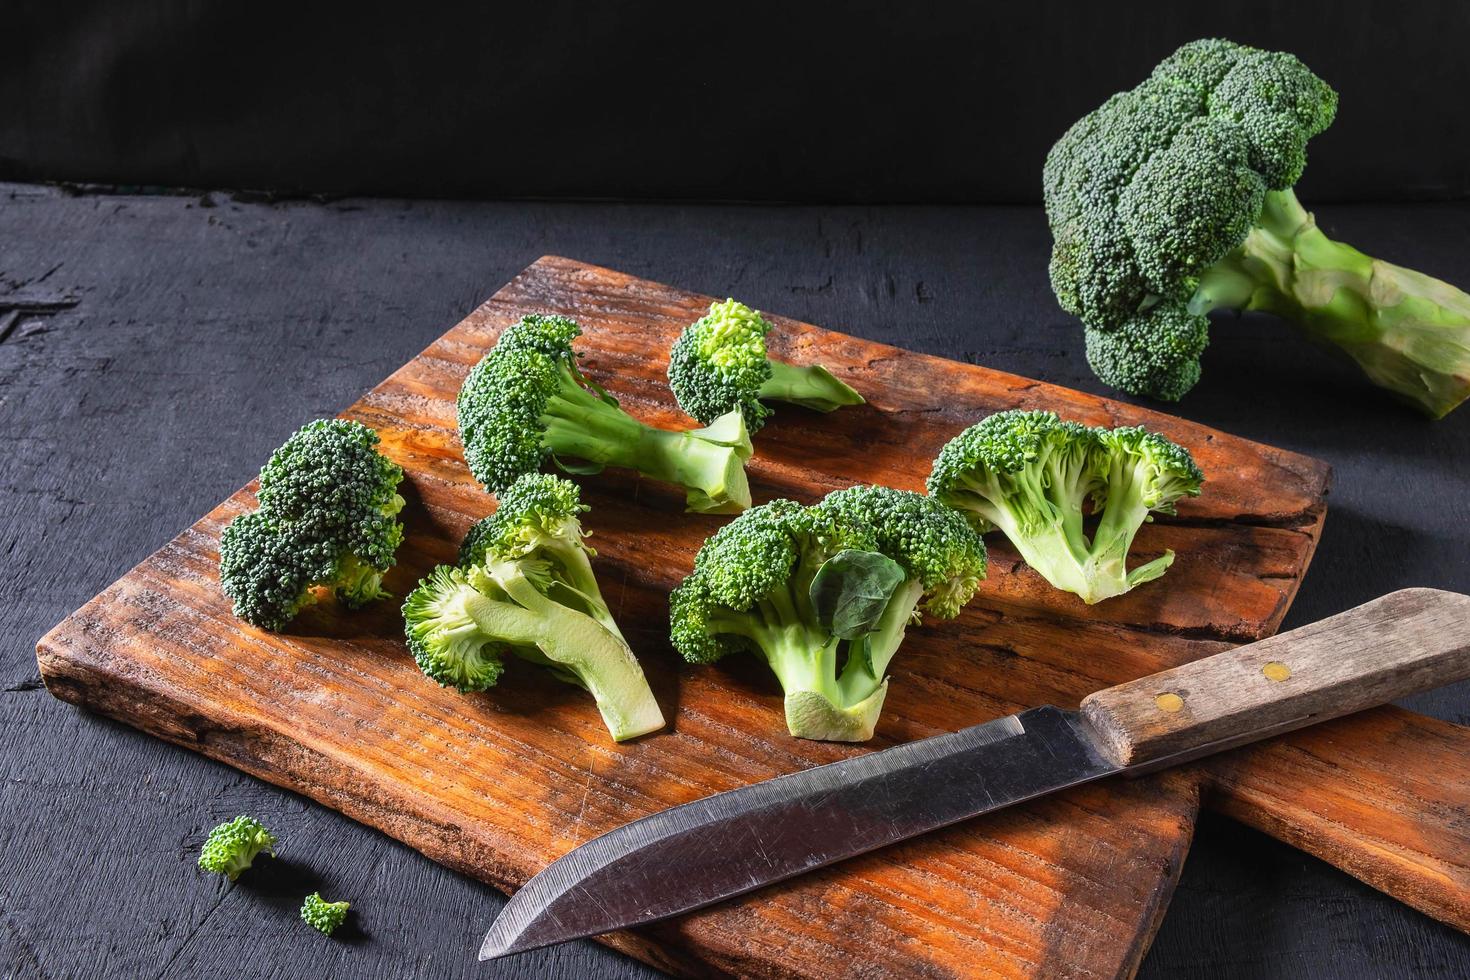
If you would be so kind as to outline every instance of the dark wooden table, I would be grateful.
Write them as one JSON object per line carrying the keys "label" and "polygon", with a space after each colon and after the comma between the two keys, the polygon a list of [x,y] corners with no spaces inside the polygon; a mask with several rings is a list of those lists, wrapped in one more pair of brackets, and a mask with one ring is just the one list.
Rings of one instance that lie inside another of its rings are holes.
{"label": "dark wooden table", "polygon": [[[1102,393],[1082,359],[1079,334],[1050,298],[1044,267],[1049,238],[1038,208],[840,208],[365,201],[264,203],[228,196],[79,195],[37,186],[0,184],[0,733],[0,977],[642,977],[653,971],[587,942],[481,967],[473,952],[501,897],[320,806],[51,699],[40,686],[32,646],[44,630],[248,479],[265,456],[302,421],[337,411],[440,334],[527,263],[546,252],[568,255],[883,341]],[[1301,624],[1399,587],[1424,584],[1470,592],[1470,408],[1437,424],[1416,418],[1275,321],[1254,317],[1218,324],[1202,381],[1181,412],[1211,426],[1329,459],[1338,473],[1322,547],[1285,626]],[[1142,969],[1143,977],[1462,977],[1470,975],[1470,938],[1411,911],[1324,864],[1218,817],[1205,816],[1167,919]],[[1470,284],[1470,205],[1325,208],[1318,215],[1328,232],[1384,257]],[[231,889],[196,872],[197,844],[210,826],[244,811],[258,815],[283,838],[281,853]],[[355,902],[353,928],[327,941],[295,919],[302,893],[316,889]],[[1409,707],[1470,725],[1470,685],[1415,698]]]}

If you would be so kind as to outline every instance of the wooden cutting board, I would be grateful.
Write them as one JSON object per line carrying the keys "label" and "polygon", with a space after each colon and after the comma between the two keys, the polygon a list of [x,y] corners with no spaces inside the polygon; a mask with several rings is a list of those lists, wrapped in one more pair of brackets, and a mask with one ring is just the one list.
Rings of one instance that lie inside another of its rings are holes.
{"label": "wooden cutting board", "polygon": [[[1179,558],[1163,580],[1093,608],[1050,588],[993,538],[991,576],[961,620],[912,630],[896,662],[876,740],[862,748],[788,738],[775,679],[751,657],[704,669],[682,666],[666,642],[666,597],[721,519],[682,514],[682,492],[617,471],[583,480],[600,582],[672,723],[672,730],[621,747],[610,742],[586,694],[516,662],[491,692],[463,697],[423,679],[406,653],[394,602],[346,616],[329,604],[307,610],[283,636],[258,632],[233,619],[217,584],[217,540],[225,523],[254,504],[253,485],[240,491],[51,631],[37,646],[41,670],[52,693],[301,792],[399,838],[438,861],[511,892],[562,852],[626,821],[721,790],[1046,703],[1072,707],[1088,692],[1272,633],[1287,609],[1322,529],[1330,471],[1323,463],[1139,408],[970,365],[922,356],[775,317],[774,353],[794,362],[821,361],[862,391],[870,404],[824,416],[787,406],[759,435],[750,473],[757,502],[784,495],[807,501],[859,481],[920,489],[934,451],[967,424],[1004,407],[1048,408],[1087,423],[1146,424],[1191,448],[1208,477],[1204,495],[1139,534],[1140,556],[1174,548]],[[648,962],[679,972],[780,976],[1129,975],[1143,955],[1178,877],[1203,791],[1233,815],[1317,853],[1440,917],[1469,927],[1470,788],[1440,777],[1470,749],[1464,730],[1388,708],[1192,768],[1087,787],[970,822],[662,925],[605,940]],[[702,314],[711,299],[564,259],[545,257],[345,413],[380,430],[384,451],[405,468],[407,538],[387,587],[402,596],[432,564],[452,559],[463,531],[494,508],[462,464],[453,411],[459,382],[505,326],[528,312],[562,312],[582,322],[586,372],[609,387],[632,414],[660,426],[688,426],[664,385],[665,350],[681,328]],[[471,956],[492,910],[467,914],[462,949]]]}

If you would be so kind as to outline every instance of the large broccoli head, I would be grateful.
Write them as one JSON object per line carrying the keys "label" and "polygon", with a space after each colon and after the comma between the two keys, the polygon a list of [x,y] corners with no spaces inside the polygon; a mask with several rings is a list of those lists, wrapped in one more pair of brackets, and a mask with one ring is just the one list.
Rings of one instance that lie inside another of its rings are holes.
{"label": "large broccoli head", "polygon": [[1200,40],[1181,47],[1136,88],[1116,95],[1072,126],[1050,151],[1043,173],[1044,200],[1054,240],[1050,269],[1053,288],[1063,308],[1081,318],[1088,328],[1088,360],[1102,379],[1129,392],[1176,400],[1196,382],[1208,331],[1205,316],[1189,306],[1202,273],[1242,244],[1261,215],[1267,191],[1291,188],[1305,168],[1307,141],[1330,125],[1336,110],[1337,94],[1291,54],[1254,49],[1223,40]]}

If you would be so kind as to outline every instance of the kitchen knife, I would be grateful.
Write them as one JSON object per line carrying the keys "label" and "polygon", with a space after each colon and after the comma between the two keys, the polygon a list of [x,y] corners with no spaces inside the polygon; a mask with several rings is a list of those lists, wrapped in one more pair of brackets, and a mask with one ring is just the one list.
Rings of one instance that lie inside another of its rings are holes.
{"label": "kitchen knife", "polygon": [[487,933],[480,952],[481,961],[675,916],[859,854],[1013,804],[1108,776],[1139,774],[1382,704],[1399,697],[1470,678],[1470,597],[1426,588],[1395,592],[1326,620],[1089,695],[1076,712],[1042,706],[972,727],[735,789],[642,818],[583,844],[547,866],[512,897]]}

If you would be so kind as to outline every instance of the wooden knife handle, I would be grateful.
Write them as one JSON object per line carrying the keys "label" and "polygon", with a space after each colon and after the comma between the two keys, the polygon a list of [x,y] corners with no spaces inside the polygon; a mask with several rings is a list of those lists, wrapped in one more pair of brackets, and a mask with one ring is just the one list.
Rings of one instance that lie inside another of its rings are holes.
{"label": "wooden knife handle", "polygon": [[1089,695],[1081,704],[1081,713],[1097,734],[1100,747],[1120,766],[1172,764],[1389,702],[1400,697],[1470,678],[1470,596],[1432,589],[1405,589],[1307,626]]}

